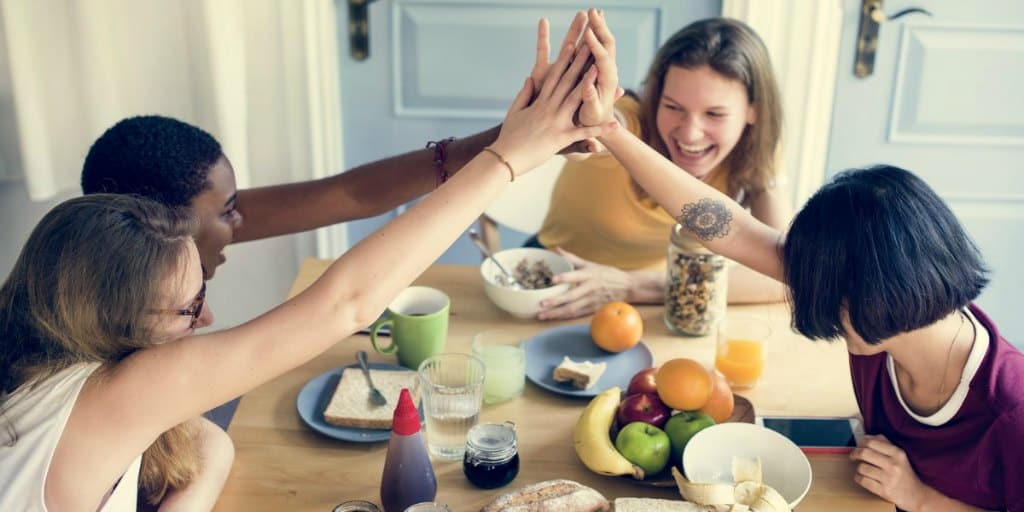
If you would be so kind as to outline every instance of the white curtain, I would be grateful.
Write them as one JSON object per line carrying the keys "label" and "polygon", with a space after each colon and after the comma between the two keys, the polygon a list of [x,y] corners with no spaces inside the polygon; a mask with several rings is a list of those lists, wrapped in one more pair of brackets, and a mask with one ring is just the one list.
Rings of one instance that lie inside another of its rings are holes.
{"label": "white curtain", "polygon": [[[249,186],[252,157],[267,158],[282,166],[302,168],[288,177],[307,178],[338,170],[341,161],[334,12],[331,0],[0,0],[11,76],[11,102],[15,113],[20,161],[11,164],[21,169],[32,200],[51,198],[60,191],[78,188],[81,165],[91,143],[107,128],[124,117],[146,114],[162,114],[198,125],[216,136],[233,162],[239,188]],[[258,145],[268,141],[277,142],[274,154]]]}

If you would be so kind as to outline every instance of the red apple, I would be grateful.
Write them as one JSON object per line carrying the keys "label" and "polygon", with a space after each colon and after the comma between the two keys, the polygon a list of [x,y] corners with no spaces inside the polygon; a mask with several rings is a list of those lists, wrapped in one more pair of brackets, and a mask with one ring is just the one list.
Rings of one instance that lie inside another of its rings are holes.
{"label": "red apple", "polygon": [[657,388],[655,378],[658,368],[654,367],[642,370],[634,375],[629,382],[626,392],[626,396],[644,393],[657,395]]}
{"label": "red apple", "polygon": [[628,396],[623,400],[618,409],[616,417],[620,428],[634,422],[642,422],[660,428],[665,424],[671,414],[671,410],[655,394],[642,393]]}

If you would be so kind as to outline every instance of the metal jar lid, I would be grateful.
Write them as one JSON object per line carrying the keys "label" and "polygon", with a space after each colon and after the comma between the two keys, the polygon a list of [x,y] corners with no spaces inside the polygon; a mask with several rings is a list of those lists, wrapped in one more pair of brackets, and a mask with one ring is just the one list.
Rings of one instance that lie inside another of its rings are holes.
{"label": "metal jar lid", "polygon": [[362,500],[351,500],[338,504],[333,510],[333,512],[380,512],[380,509],[373,503]]}
{"label": "metal jar lid", "polygon": [[467,434],[466,448],[469,456],[481,462],[498,463],[510,460],[517,452],[517,440],[514,423],[510,422],[502,423],[488,423],[478,424],[471,428]]}

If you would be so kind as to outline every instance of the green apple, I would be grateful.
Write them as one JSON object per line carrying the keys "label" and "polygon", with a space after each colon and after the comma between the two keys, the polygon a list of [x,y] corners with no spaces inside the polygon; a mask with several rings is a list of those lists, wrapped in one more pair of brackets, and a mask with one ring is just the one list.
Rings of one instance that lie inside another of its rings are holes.
{"label": "green apple", "polygon": [[671,459],[673,464],[682,467],[682,455],[686,445],[695,434],[704,429],[715,424],[714,419],[707,414],[699,411],[682,411],[669,418],[664,427],[671,444]]}
{"label": "green apple", "polygon": [[632,463],[643,468],[645,475],[652,476],[660,472],[667,465],[671,450],[671,442],[666,432],[652,425],[639,421],[628,424],[620,430],[615,440],[615,447],[623,456]]}

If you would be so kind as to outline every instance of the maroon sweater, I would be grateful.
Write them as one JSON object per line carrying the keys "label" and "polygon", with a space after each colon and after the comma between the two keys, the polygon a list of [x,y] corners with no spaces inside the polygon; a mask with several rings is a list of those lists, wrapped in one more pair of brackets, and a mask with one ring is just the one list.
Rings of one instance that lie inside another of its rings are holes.
{"label": "maroon sweater", "polygon": [[966,399],[950,421],[935,427],[922,424],[909,415],[900,403],[886,367],[886,352],[870,356],[849,355],[854,390],[864,422],[865,433],[872,435],[883,435],[906,452],[914,470],[922,482],[947,496],[977,507],[992,510],[1024,511],[1024,355],[1000,335],[992,321],[973,304],[970,309],[990,334],[990,344],[982,362],[970,384]]}

